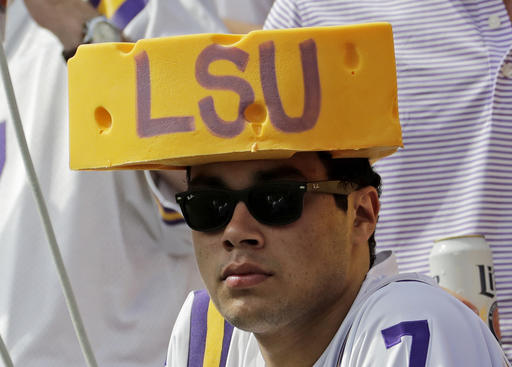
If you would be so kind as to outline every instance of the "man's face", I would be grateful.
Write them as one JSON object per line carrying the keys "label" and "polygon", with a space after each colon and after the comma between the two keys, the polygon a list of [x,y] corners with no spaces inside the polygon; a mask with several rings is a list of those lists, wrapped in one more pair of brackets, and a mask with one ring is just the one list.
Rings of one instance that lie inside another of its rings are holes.
{"label": "man's face", "polygon": [[[356,255],[351,234],[355,216],[349,195],[349,210],[345,213],[336,206],[333,195],[306,193],[301,217],[293,223],[282,226],[271,226],[262,224],[252,217],[244,203],[240,201],[235,208],[232,219],[225,228],[214,232],[193,232],[195,251],[200,271],[213,301],[223,316],[234,325],[242,329],[261,334],[274,331],[281,327],[321,317],[338,302],[352,303],[353,299],[346,300],[347,289],[361,286],[359,276],[353,261]],[[244,189],[264,180],[322,181],[328,179],[326,169],[315,153],[300,153],[289,159],[218,163],[192,167],[190,188],[221,187],[238,190]]]}

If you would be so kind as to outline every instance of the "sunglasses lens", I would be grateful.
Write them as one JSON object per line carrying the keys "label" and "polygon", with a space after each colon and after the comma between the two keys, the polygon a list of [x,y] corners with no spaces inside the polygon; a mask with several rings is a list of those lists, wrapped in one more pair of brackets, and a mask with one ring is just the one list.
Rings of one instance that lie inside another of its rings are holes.
{"label": "sunglasses lens", "polygon": [[181,207],[188,225],[193,229],[199,231],[212,231],[221,228],[229,222],[233,212],[233,205],[227,193],[220,191],[207,190],[203,191],[195,191],[187,193],[183,198],[181,202]]}
{"label": "sunglasses lens", "polygon": [[265,224],[272,225],[283,225],[288,224],[296,220],[301,216],[303,204],[303,192],[298,188],[297,184],[286,184],[280,183],[278,184],[267,184],[256,187],[251,191],[249,198],[249,207],[252,214],[256,219]]}

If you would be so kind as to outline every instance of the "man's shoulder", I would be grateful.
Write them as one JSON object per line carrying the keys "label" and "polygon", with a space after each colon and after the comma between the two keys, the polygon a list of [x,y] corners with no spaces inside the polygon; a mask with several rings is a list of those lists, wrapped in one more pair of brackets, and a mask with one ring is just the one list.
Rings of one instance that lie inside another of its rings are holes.
{"label": "man's shoulder", "polygon": [[362,365],[373,358],[383,361],[382,366],[400,366],[404,360],[411,362],[415,357],[420,365],[433,365],[502,366],[502,354],[498,344],[484,323],[469,308],[434,284],[420,276],[416,279],[397,279],[375,289],[364,301],[359,304],[347,339],[344,358],[349,361],[348,366]]}
{"label": "man's shoulder", "polygon": [[[450,302],[456,298],[450,296],[445,292],[431,279],[423,275],[414,273],[408,274],[400,274],[382,277],[383,279],[377,282],[376,288],[368,298],[367,304],[377,303],[381,306],[384,304],[389,304],[400,307],[400,305],[413,304],[423,304],[424,299],[430,300],[434,298],[439,301],[452,303]],[[379,282],[382,286],[378,286]]]}
{"label": "man's shoulder", "polygon": [[465,321],[478,325],[480,320],[473,312],[454,297],[450,295],[439,287],[435,283],[424,276],[411,274],[406,276],[395,276],[373,291],[359,307],[357,320],[362,323],[379,324],[398,322],[405,320],[415,320],[426,319],[449,324]]}

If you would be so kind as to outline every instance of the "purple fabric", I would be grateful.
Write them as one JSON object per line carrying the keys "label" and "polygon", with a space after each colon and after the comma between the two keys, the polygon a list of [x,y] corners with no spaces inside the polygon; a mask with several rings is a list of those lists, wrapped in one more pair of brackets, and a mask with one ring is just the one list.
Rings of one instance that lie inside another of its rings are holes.
{"label": "purple fabric", "polygon": [[137,14],[146,6],[149,0],[126,0],[117,10],[111,18],[111,20],[118,28],[123,29],[127,26],[130,21],[134,19]]}
{"label": "purple fabric", "polygon": [[231,340],[232,335],[234,327],[226,321],[224,323],[224,331],[222,349],[221,354],[221,358],[220,362],[219,367],[225,367],[226,365],[227,358]]}
{"label": "purple fabric", "polygon": [[[166,224],[171,225],[180,224],[185,222],[184,218],[181,216],[180,217],[172,220],[162,218],[162,219]],[[165,213],[173,213],[171,214],[178,213],[178,212],[170,208],[168,208],[163,205],[161,205],[162,208]]]}
{"label": "purple fabric", "polygon": [[94,7],[97,8],[100,2],[100,0],[89,0],[90,4]]}
{"label": "purple fabric", "polygon": [[210,298],[206,290],[194,291],[194,298],[192,306],[190,324],[189,354],[188,357],[188,367],[202,367],[203,364],[206,340],[207,326],[207,315]]}
{"label": "purple fabric", "polygon": [[1,121],[3,122],[0,122],[0,176],[1,176],[5,162],[6,158],[6,125],[5,121]]}
{"label": "purple fabric", "polygon": [[185,223],[185,220],[182,218],[178,219],[172,220],[163,220],[165,224],[169,225],[173,225]]}

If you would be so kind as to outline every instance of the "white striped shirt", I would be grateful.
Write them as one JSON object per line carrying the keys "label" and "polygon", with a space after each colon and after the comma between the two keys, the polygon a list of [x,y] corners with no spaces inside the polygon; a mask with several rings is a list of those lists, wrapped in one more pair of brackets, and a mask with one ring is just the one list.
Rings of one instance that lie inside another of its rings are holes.
{"label": "white striped shirt", "polygon": [[451,236],[474,234],[484,234],[493,251],[501,324],[502,342],[509,358],[512,359],[512,162],[512,25],[502,0],[432,0],[424,1],[402,0],[385,1],[377,0],[344,1],[326,0],[277,0],[264,28],[279,28],[321,26],[386,21],[393,25],[397,61],[399,108],[405,147],[396,154],[377,163],[376,168],[383,178],[382,210],[376,235],[379,250],[390,249],[396,252],[401,271],[429,272],[428,259],[434,240]]}

